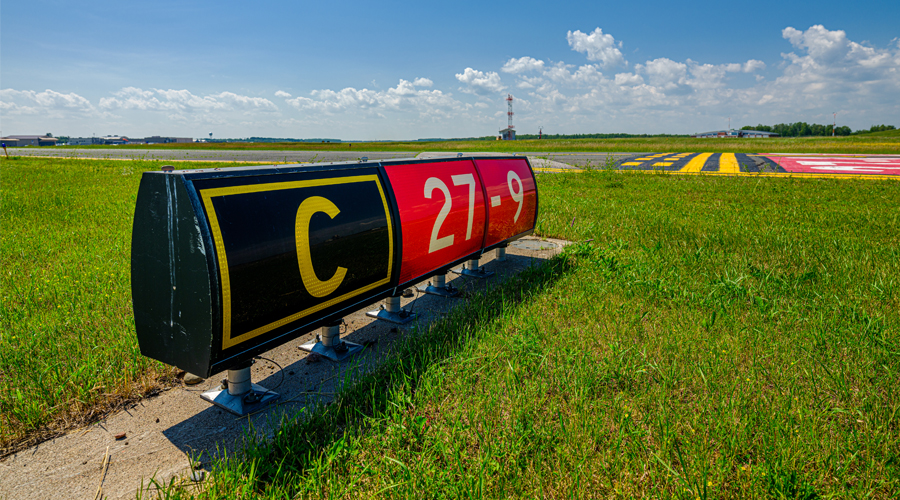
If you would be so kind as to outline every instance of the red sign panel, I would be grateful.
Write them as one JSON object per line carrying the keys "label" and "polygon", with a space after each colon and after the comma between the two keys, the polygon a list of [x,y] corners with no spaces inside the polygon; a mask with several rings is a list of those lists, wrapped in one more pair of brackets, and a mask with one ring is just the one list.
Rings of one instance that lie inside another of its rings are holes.
{"label": "red sign panel", "polygon": [[401,284],[422,276],[428,276],[434,271],[481,249],[484,237],[485,217],[485,207],[483,191],[479,175],[472,160],[414,164],[384,165],[396,198],[402,229],[402,259],[400,273]]}
{"label": "red sign panel", "polygon": [[476,159],[477,167],[487,191],[488,225],[485,247],[493,245],[534,228],[537,208],[537,195],[534,178],[526,160],[522,159]]}

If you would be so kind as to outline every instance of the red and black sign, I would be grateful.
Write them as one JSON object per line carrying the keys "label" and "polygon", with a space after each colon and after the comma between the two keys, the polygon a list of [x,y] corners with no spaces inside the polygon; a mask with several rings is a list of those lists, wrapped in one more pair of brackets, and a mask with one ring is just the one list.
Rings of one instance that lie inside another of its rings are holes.
{"label": "red and black sign", "polygon": [[137,333],[143,354],[202,376],[226,369],[396,291],[534,230],[538,195],[529,162],[521,156],[327,165],[323,167],[260,167],[144,173],[138,194],[132,240],[132,289]]}

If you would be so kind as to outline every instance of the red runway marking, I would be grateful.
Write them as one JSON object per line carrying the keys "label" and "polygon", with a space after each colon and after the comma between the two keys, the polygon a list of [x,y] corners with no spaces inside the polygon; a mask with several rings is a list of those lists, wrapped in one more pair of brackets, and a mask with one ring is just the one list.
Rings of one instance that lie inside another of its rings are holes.
{"label": "red runway marking", "polygon": [[767,158],[777,163],[789,172],[796,173],[817,173],[895,175],[900,175],[900,157],[894,156],[872,156],[858,157],[818,155],[814,156],[774,155],[766,155]]}

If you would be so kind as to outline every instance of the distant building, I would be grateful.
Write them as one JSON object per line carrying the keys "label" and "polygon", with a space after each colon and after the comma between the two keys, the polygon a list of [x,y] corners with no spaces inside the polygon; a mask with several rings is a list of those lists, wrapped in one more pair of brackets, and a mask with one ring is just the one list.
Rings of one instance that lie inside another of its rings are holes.
{"label": "distant building", "polygon": [[157,144],[180,143],[192,143],[194,138],[184,137],[178,137],[150,136],[142,139],[143,142],[149,144]]}
{"label": "distant building", "polygon": [[194,139],[183,137],[153,136],[144,138],[130,138],[123,136],[104,136],[105,137],[69,138],[68,145],[112,145],[135,144],[156,144],[179,143],[192,143]]}
{"label": "distant building", "polygon": [[102,143],[100,138],[92,137],[80,138],[74,137],[70,137],[67,144],[71,146],[72,145],[98,145]]}
{"label": "distant building", "polygon": [[516,140],[515,131],[513,127],[509,127],[499,131],[502,140]]}
{"label": "distant building", "polygon": [[695,134],[691,137],[700,138],[770,138],[779,136],[779,134],[770,132],[751,130],[732,130],[721,130]]}
{"label": "distant building", "polygon": [[7,145],[7,147],[41,146],[56,146],[58,139],[46,136],[32,135],[12,135],[10,136],[0,138],[1,141]]}

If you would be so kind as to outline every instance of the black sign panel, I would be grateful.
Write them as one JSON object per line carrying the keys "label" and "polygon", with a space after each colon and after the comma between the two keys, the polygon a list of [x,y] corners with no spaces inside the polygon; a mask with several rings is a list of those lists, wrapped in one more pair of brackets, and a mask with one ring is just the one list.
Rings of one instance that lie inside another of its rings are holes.
{"label": "black sign panel", "polygon": [[394,235],[385,191],[375,170],[368,173],[360,172],[348,176],[263,183],[224,185],[220,182],[195,182],[196,187],[209,221],[221,276],[222,316],[222,351],[261,336],[281,330],[304,318],[390,282],[394,253]]}

